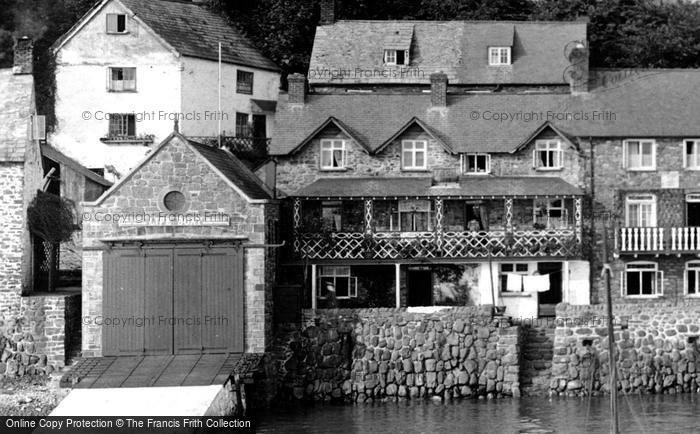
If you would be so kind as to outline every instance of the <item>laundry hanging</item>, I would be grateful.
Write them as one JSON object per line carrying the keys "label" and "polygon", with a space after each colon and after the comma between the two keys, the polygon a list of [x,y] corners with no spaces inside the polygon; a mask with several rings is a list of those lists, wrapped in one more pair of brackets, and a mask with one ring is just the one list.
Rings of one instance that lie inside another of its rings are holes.
{"label": "laundry hanging", "polygon": [[509,273],[507,276],[506,289],[510,292],[521,292],[523,289],[523,276],[519,274],[515,274]]}
{"label": "laundry hanging", "polygon": [[550,290],[550,279],[548,274],[544,275],[531,275],[523,277],[523,285],[524,291],[531,292],[545,292]]}

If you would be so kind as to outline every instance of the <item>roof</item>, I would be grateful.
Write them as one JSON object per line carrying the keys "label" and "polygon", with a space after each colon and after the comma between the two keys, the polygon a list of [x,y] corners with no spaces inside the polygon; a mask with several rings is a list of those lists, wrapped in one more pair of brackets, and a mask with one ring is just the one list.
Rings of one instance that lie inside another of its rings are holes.
{"label": "roof", "polygon": [[[573,41],[587,41],[586,22],[507,21],[394,21],[341,20],[332,24],[317,27],[309,69],[310,84],[331,83],[343,84],[358,83],[429,83],[430,73],[445,72],[452,84],[549,84],[566,83],[565,70],[571,65],[565,54],[567,44]],[[383,61],[384,48],[403,49],[408,42],[410,47],[410,73],[401,73],[405,66],[384,66]],[[489,67],[487,55],[489,46],[512,46],[512,65],[504,67]],[[368,73],[391,70],[394,74]],[[341,69],[347,72],[338,76]]]}
{"label": "roof", "polygon": [[268,200],[272,198],[264,184],[250,169],[231,153],[216,147],[205,145],[192,141],[188,141],[191,146],[203,157],[219,170],[219,172],[234,184],[238,186],[249,198],[256,200]]}
{"label": "roof", "polygon": [[506,197],[519,196],[523,197],[540,196],[580,196],[584,194],[582,190],[557,177],[504,177],[480,176],[478,177],[461,177],[458,183],[433,186],[431,177],[417,177],[383,178],[378,177],[362,178],[355,177],[347,178],[336,177],[330,178],[321,178],[297,192],[295,196],[312,198],[391,197]]}
{"label": "roof", "polygon": [[233,25],[222,16],[191,1],[167,0],[106,0],[93,7],[78,23],[53,44],[54,51],[58,50],[74,35],[81,29],[83,24],[91,19],[103,6],[111,1],[117,1],[121,3],[154,32],[181,55],[218,61],[218,43],[222,41],[222,62],[276,71],[280,68],[266,57]]}
{"label": "roof", "polygon": [[250,99],[253,113],[268,112],[276,112],[277,100],[272,100]]}
{"label": "roof", "polygon": [[266,201],[272,199],[272,196],[259,178],[236,157],[230,153],[215,147],[194,142],[177,132],[173,132],[123,177],[98,199],[89,205],[98,206],[130,180],[133,175],[138,172],[152,159],[175,139],[177,139],[189,147],[198,155],[217,173],[226,180],[231,187],[238,192],[250,202]]}
{"label": "roof", "polygon": [[85,167],[75,160],[67,156],[49,144],[41,144],[41,150],[42,156],[50,159],[64,166],[68,167],[74,171],[82,175],[86,178],[96,183],[109,188],[113,183]]}
{"label": "roof", "polygon": [[591,83],[593,91],[582,94],[558,93],[492,93],[448,94],[447,108],[431,108],[430,95],[421,93],[309,94],[303,107],[288,104],[285,95],[281,97],[275,117],[275,132],[269,149],[272,155],[286,155],[303,142],[320,124],[331,116],[339,120],[373,151],[398,132],[414,117],[421,120],[455,152],[513,152],[528,141],[546,121],[560,134],[571,137],[700,137],[700,122],[696,119],[700,109],[700,101],[690,89],[700,89],[700,70],[640,70],[635,73],[620,73],[617,79],[609,79],[615,74],[609,73],[606,80]]}
{"label": "roof", "polygon": [[0,69],[0,162],[19,162],[24,161],[26,149],[30,138],[29,133],[31,115],[35,114],[33,78],[31,74],[15,75],[10,67],[6,69]]}

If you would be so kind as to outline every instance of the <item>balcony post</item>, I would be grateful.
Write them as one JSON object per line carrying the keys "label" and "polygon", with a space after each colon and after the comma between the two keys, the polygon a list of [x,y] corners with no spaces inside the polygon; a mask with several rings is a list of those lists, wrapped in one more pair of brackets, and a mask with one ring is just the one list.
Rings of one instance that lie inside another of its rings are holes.
{"label": "balcony post", "polygon": [[301,224],[301,198],[295,198],[293,205],[293,238],[294,236],[293,244],[293,248],[295,253],[299,253],[300,249],[300,242],[299,235]]}
{"label": "balcony post", "polygon": [[396,308],[400,308],[401,306],[400,280],[400,264],[396,262],[395,267],[395,304]]}
{"label": "balcony post", "polygon": [[574,201],[574,206],[575,228],[575,235],[577,244],[582,244],[582,199],[578,196]]}
{"label": "balcony post", "polygon": [[512,222],[513,218],[513,199],[511,198],[506,198],[505,201],[505,215],[506,223],[505,221],[506,232],[510,233],[511,232],[513,231],[513,226]]}
{"label": "balcony post", "polygon": [[317,308],[317,265],[312,263],[311,268],[311,289],[312,305],[312,309],[315,311]]}
{"label": "balcony post", "polygon": [[364,216],[365,230],[365,234],[371,235],[373,231],[372,227],[373,221],[373,199],[366,199],[364,205]]}
{"label": "balcony post", "polygon": [[443,237],[443,218],[444,214],[443,209],[443,198],[436,198],[434,202],[435,202],[435,215],[436,223],[435,221],[436,243],[438,251],[442,251]]}

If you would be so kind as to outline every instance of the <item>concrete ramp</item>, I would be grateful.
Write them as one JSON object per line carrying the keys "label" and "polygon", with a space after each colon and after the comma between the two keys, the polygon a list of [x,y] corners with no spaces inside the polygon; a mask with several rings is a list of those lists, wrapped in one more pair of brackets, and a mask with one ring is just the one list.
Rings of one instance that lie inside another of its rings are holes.
{"label": "concrete ramp", "polygon": [[193,386],[183,387],[149,387],[73,389],[53,411],[49,416],[190,416],[194,417],[209,416],[221,416],[233,414],[235,410],[235,404],[236,395],[229,384],[223,385]]}

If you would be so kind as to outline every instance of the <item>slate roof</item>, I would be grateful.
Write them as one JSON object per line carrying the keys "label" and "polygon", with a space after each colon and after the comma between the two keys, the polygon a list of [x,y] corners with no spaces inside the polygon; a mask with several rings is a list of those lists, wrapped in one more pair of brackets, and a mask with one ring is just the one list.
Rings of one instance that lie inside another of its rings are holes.
{"label": "slate roof", "polygon": [[[429,75],[434,72],[445,72],[452,84],[490,84],[507,83],[520,84],[565,83],[565,70],[570,64],[565,54],[567,43],[574,41],[583,41],[587,39],[585,22],[491,21],[352,21],[341,20],[332,24],[317,27],[309,70],[310,84],[329,83],[341,84],[398,82],[407,83],[429,83]],[[399,72],[404,66],[390,67],[383,65],[383,49],[405,44],[409,35],[411,43],[410,66],[417,74],[392,75],[388,78],[379,74],[359,74],[354,71],[390,70]],[[489,66],[487,56],[488,46],[512,46],[512,65],[504,67]],[[319,73],[325,69],[335,70],[344,69],[350,73],[335,78]]]}
{"label": "slate roof", "polygon": [[272,199],[261,180],[244,164],[234,155],[219,148],[194,142],[189,140],[190,145],[203,157],[213,165],[228,179],[237,186],[250,198],[254,200],[267,200]]}
{"label": "slate roof", "polygon": [[75,160],[67,156],[49,144],[41,144],[41,155],[69,168],[94,182],[106,187],[111,187],[113,183],[87,168]]}
{"label": "slate roof", "polygon": [[14,75],[11,68],[0,69],[0,162],[19,162],[24,161],[26,149],[29,138],[30,118],[34,113],[33,79],[31,74]]}
{"label": "slate roof", "polygon": [[294,196],[323,198],[378,197],[485,197],[492,196],[499,197],[526,196],[578,196],[583,195],[582,190],[557,177],[503,177],[481,176],[479,177],[461,177],[458,183],[450,186],[432,186],[432,177],[422,177],[382,178],[377,177],[367,178],[360,178],[356,177],[346,178],[335,177],[331,178],[321,178],[297,192]]}
{"label": "slate roof", "polygon": [[[230,63],[275,71],[279,71],[279,67],[257,50],[247,38],[233,25],[220,15],[190,1],[180,0],[118,0],[180,54],[186,56],[218,61],[218,43],[222,41],[222,62]],[[71,37],[85,19],[100,7],[96,8],[87,13],[72,29],[61,37],[52,47],[56,50]]]}
{"label": "slate roof", "polygon": [[[692,90],[700,88],[700,70],[660,69],[631,71],[593,75],[592,91],[586,94],[554,93],[496,93],[448,94],[446,109],[431,108],[430,94],[382,94],[378,92],[369,94],[309,94],[303,107],[288,104],[284,94],[280,99],[275,119],[275,128],[270,149],[272,155],[287,155],[331,116],[342,122],[374,152],[414,117],[420,119],[455,152],[513,152],[547,121],[562,133],[570,137],[700,137],[700,100]],[[506,113],[516,117],[501,122],[492,118],[496,113]],[[548,112],[556,116],[548,120]]]}

